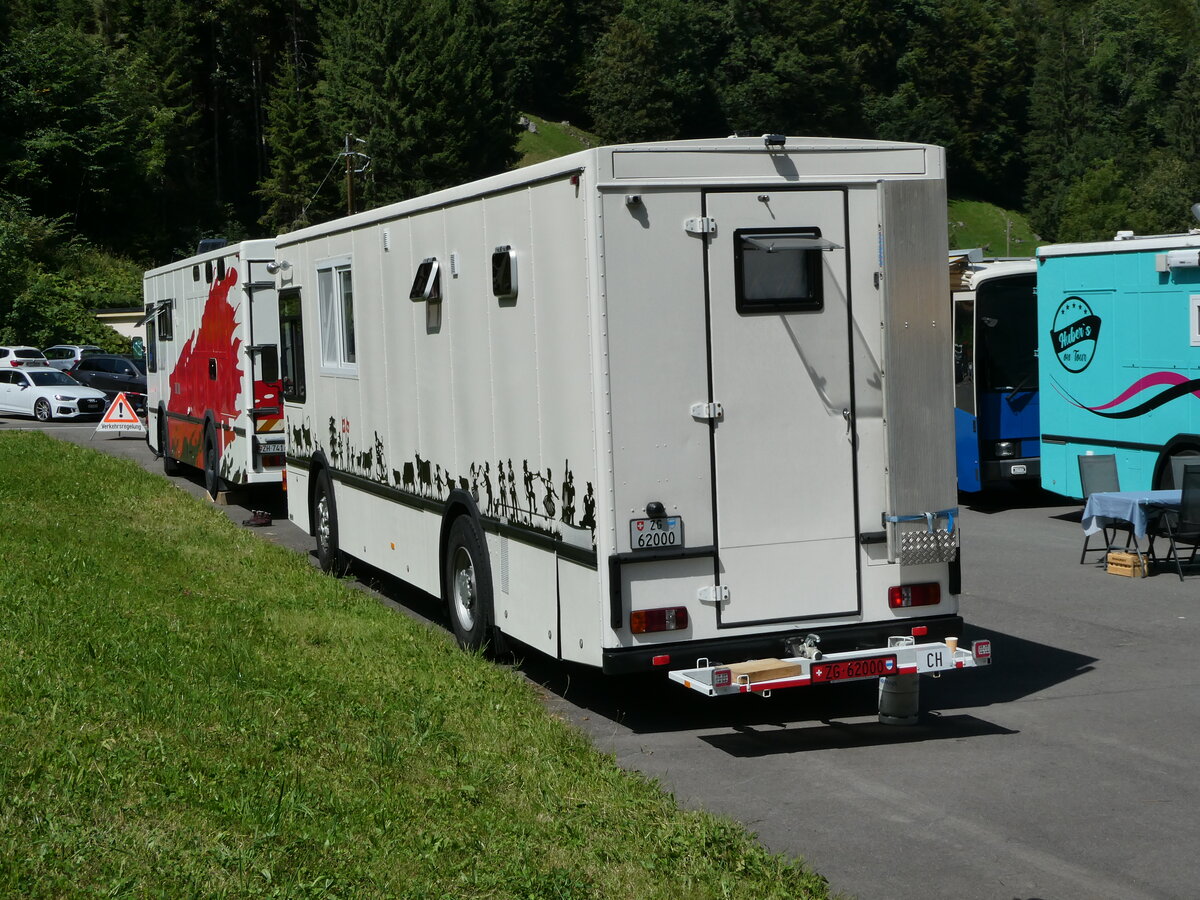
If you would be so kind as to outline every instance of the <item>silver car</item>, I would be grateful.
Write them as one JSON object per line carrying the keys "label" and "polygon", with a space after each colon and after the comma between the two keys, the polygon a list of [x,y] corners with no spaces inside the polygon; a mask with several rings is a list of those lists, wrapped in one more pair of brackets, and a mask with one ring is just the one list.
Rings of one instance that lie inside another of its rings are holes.
{"label": "silver car", "polygon": [[46,349],[44,353],[47,365],[65,371],[69,370],[80,360],[87,356],[106,353],[102,348],[94,345],[56,345]]}

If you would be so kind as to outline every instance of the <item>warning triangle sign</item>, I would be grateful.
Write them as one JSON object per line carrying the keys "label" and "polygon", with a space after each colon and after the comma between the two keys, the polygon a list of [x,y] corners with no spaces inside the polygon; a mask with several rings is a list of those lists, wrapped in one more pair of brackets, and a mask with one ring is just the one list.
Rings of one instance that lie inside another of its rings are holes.
{"label": "warning triangle sign", "polygon": [[96,431],[128,431],[145,433],[146,429],[123,392],[118,394],[102,418],[97,427]]}

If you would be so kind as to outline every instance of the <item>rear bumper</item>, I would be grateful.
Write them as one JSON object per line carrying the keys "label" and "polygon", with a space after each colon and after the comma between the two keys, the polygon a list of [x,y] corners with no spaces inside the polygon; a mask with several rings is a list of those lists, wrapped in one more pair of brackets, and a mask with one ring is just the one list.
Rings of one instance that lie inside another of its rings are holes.
{"label": "rear bumper", "polygon": [[983,482],[989,484],[997,484],[1020,481],[1040,481],[1040,457],[1029,457],[1025,458],[1013,458],[998,460],[986,460],[981,462],[981,474]]}
{"label": "rear bumper", "polygon": [[[886,646],[888,636],[910,636],[914,627],[923,627],[927,630],[921,640],[940,640],[948,636],[961,636],[963,627],[961,615],[921,618],[909,618],[855,625],[824,627],[820,626],[754,635],[623,648],[606,649],[602,656],[602,670],[607,674],[625,674],[650,671],[656,669],[674,669],[694,666],[699,658],[725,664],[766,657],[784,657],[796,655],[785,646],[788,641],[801,641],[808,634],[818,634],[821,639],[819,648],[826,653]],[[669,655],[670,663],[655,666],[652,659]]]}

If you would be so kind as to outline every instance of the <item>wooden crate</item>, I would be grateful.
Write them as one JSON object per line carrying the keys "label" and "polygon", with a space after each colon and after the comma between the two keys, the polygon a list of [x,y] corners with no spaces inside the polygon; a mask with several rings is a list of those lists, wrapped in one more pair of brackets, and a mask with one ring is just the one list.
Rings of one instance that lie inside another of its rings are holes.
{"label": "wooden crate", "polygon": [[728,665],[733,680],[735,684],[740,676],[748,676],[750,682],[755,683],[768,680],[798,676],[802,674],[803,670],[799,664],[788,663],[776,658],[766,658]]}
{"label": "wooden crate", "polygon": [[1148,560],[1144,557],[1139,557],[1136,553],[1111,551],[1107,556],[1107,573],[1130,577],[1146,577],[1147,573]]}

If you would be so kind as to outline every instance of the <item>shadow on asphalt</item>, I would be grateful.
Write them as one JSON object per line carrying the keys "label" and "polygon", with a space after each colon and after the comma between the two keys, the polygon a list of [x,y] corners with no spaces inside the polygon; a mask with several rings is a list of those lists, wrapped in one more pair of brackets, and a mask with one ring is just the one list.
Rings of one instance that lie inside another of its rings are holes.
{"label": "shadow on asphalt", "polygon": [[[877,682],[873,680],[834,685],[823,685],[776,692],[771,697],[739,696],[710,698],[688,690],[657,673],[640,676],[605,676],[591,669],[551,660],[531,651],[517,664],[524,676],[550,694],[640,734],[715,728],[748,728],[812,722],[829,723],[860,716],[875,716],[877,709]],[[905,728],[885,726],[886,742],[1011,733],[968,715],[944,716],[940,711],[977,708],[1006,703],[1035,694],[1092,670],[1095,658],[1001,633],[966,628],[963,643],[986,637],[991,640],[996,663],[989,667],[921,679],[921,708],[925,710],[920,727],[928,730],[904,738]]]}
{"label": "shadow on asphalt", "polygon": [[847,722],[845,716],[821,721],[819,726],[789,730],[736,727],[732,733],[701,736],[700,740],[729,755],[741,758],[749,758],[801,752],[897,745],[990,736],[1005,736],[1019,733],[968,715],[944,716],[935,712],[922,714],[914,725],[885,725],[877,721]]}
{"label": "shadow on asphalt", "polygon": [[1013,509],[1061,508],[1066,507],[1076,508],[1076,514],[1082,510],[1082,502],[1043,490],[1039,487],[1029,486],[1015,486],[1005,489],[998,489],[975,493],[959,492],[959,506],[981,514],[990,515]]}

